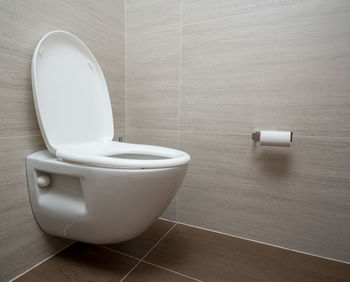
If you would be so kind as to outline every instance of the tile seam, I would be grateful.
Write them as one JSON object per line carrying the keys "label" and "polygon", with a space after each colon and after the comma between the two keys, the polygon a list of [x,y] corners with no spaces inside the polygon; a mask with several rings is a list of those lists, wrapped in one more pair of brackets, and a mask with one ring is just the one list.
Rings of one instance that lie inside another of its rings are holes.
{"label": "tile seam", "polygon": [[142,257],[141,261],[143,261],[148,255],[149,254],[153,251],[158,244],[166,237],[177,224],[176,222],[160,239],[154,244],[152,248],[150,248],[146,254]]}
{"label": "tile seam", "polygon": [[176,222],[159,240],[154,244],[152,248],[150,248],[148,252],[144,255],[134,267],[121,279],[120,282],[124,281],[132,272],[145,258],[160,242],[164,239],[167,235],[176,225]]}
{"label": "tile seam", "polygon": [[64,247],[58,251],[53,254],[42,260],[38,263],[28,269],[24,272],[20,274],[9,280],[9,282],[11,282],[17,279],[34,269],[40,265],[44,263],[55,256],[69,247],[75,243],[77,242],[75,241],[72,242],[68,244]]}
{"label": "tile seam", "polygon": [[203,227],[198,226],[191,224],[178,221],[177,220],[176,224],[178,225],[182,225],[202,230],[215,233],[218,234],[235,238],[250,241],[256,243],[281,249],[298,253],[315,257],[328,260],[350,265],[350,262],[345,261],[327,257],[314,254],[303,251],[298,250],[281,246],[265,242],[247,238],[245,237],[240,236],[227,233]]}
{"label": "tile seam", "polygon": [[[230,132],[211,131],[191,130],[185,130],[167,129],[147,128],[132,128],[128,130],[135,131],[152,131],[171,132],[188,133],[209,134],[231,135],[247,136],[251,136],[251,133]],[[330,136],[322,136],[302,135],[297,135],[294,131],[294,138],[298,138],[319,139],[327,139],[346,140],[350,140],[350,137]],[[253,129],[252,132],[254,131]]]}
{"label": "tile seam", "polygon": [[121,282],[125,280],[129,275],[131,272],[132,274],[132,272],[141,262],[141,260],[139,260],[131,269],[120,281]]}
{"label": "tile seam", "polygon": [[130,258],[134,259],[138,261],[142,259],[137,257],[136,257],[126,253],[116,250],[112,248],[106,247],[108,246],[101,245],[97,245],[98,247],[111,251],[111,252],[126,256]]}
{"label": "tile seam", "polygon": [[165,267],[161,266],[157,264],[155,264],[145,260],[142,261],[142,262],[156,267],[162,269],[176,274],[179,275],[189,278],[195,281],[202,282],[203,282],[203,281],[193,277],[187,275],[180,272],[175,271]]}
{"label": "tile seam", "polygon": [[[183,273],[175,271],[171,269],[161,266],[157,264],[155,264],[145,260],[142,260],[142,262],[168,271],[194,280],[200,282],[204,282],[201,280],[199,280],[193,277],[187,275]],[[128,254],[111,248],[101,245],[97,245],[97,246],[108,250],[115,253],[126,256],[135,260],[140,261],[141,259],[139,258]]]}
{"label": "tile seam", "polygon": [[[180,0],[180,12],[179,33],[179,81],[178,92],[179,90],[178,97],[178,123],[177,138],[178,140],[177,145],[179,151],[180,149],[180,143],[181,135],[180,137],[181,123],[181,111],[182,83],[182,34],[183,28],[182,24],[183,8],[183,2],[184,1]],[[179,190],[176,195],[176,210],[175,217],[176,221],[178,220],[179,204]]]}
{"label": "tile seam", "polygon": [[32,135],[21,135],[5,136],[0,136],[0,139],[7,139],[18,138],[33,137],[41,137],[41,134],[36,134]]}
{"label": "tile seam", "polygon": [[126,140],[125,139],[126,143],[128,139],[128,101],[127,86],[128,86],[127,71],[127,27],[126,29],[127,23],[127,1],[125,0],[124,3],[124,77],[124,84],[125,106],[125,138]]}

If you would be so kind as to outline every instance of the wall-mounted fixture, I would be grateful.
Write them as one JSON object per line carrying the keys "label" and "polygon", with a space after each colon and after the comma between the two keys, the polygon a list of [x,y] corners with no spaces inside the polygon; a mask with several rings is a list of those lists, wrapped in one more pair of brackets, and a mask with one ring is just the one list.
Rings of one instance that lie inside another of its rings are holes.
{"label": "wall-mounted fixture", "polygon": [[103,73],[96,59],[86,45],[73,35],[63,31],[55,31],[43,36],[34,53],[32,63],[32,84],[36,113],[42,135],[48,150],[37,152],[27,156],[27,166],[28,186],[33,213],[40,227],[49,234],[76,240],[99,244],[120,242],[133,238],[145,230],[162,214],[176,194],[184,178],[190,158],[188,154],[182,151],[163,147],[113,142],[114,131],[113,118],[109,94]]}
{"label": "wall-mounted fixture", "polygon": [[289,131],[257,131],[253,133],[252,134],[252,140],[256,142],[260,142],[260,145],[265,146],[272,146],[289,147],[292,141],[293,137],[293,132]]}

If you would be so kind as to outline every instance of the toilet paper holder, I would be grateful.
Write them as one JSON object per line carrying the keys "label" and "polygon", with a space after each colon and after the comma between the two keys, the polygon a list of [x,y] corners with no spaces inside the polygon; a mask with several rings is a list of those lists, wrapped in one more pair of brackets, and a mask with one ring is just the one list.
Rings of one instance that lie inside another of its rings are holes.
{"label": "toilet paper holder", "polygon": [[[257,132],[253,132],[252,135],[252,140],[256,142],[260,142],[260,136],[261,132],[259,131],[255,131]],[[292,142],[293,136],[293,132],[291,132],[290,138],[290,142]]]}

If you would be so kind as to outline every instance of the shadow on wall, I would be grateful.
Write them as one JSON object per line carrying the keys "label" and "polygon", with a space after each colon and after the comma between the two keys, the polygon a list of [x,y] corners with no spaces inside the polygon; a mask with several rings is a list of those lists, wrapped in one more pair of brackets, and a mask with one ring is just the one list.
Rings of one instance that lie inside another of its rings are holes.
{"label": "shadow on wall", "polygon": [[271,177],[287,177],[290,175],[291,169],[293,165],[293,156],[291,148],[263,147],[257,144],[253,144],[252,151],[254,158],[253,160],[262,174]]}

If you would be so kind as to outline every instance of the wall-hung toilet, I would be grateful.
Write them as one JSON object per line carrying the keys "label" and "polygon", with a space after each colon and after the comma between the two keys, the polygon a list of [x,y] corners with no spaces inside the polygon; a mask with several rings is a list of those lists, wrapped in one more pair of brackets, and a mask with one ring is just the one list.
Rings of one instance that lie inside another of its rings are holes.
{"label": "wall-hung toilet", "polygon": [[102,71],[96,59],[86,46],[77,38],[68,32],[54,31],[44,36],[38,44],[33,55],[32,68],[32,80],[35,108],[42,135],[48,150],[40,151],[27,156],[27,172],[30,200],[33,213],[38,223],[43,230],[52,235],[93,243],[115,243],[133,238],[145,230],[167,207],[179,188],[185,175],[190,156],[182,151],[163,147],[132,144],[112,141],[114,133],[112,110],[107,87]]}

